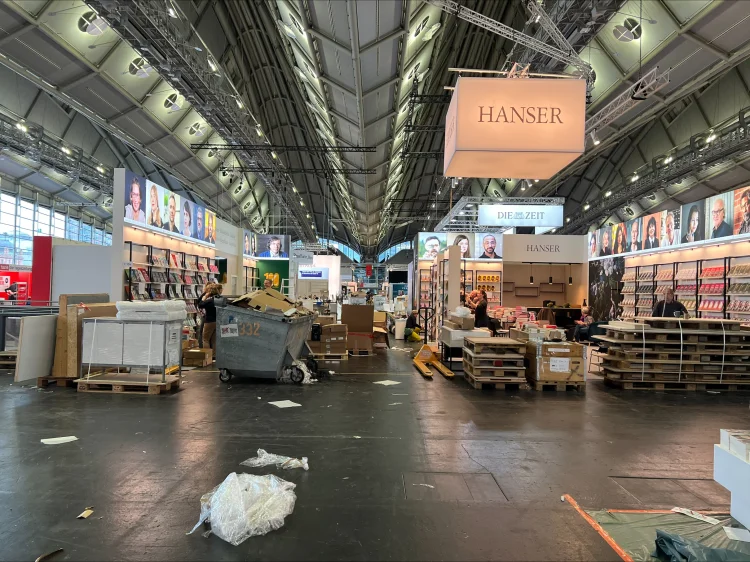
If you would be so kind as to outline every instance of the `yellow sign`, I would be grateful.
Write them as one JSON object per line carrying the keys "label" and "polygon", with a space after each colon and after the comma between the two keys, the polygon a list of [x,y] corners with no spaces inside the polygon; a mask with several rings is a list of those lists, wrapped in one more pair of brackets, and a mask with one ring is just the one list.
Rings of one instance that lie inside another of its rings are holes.
{"label": "yellow sign", "polygon": [[583,153],[585,145],[585,112],[586,84],[584,79],[537,79],[477,78],[459,77],[446,116],[444,175],[452,177],[548,179]]}

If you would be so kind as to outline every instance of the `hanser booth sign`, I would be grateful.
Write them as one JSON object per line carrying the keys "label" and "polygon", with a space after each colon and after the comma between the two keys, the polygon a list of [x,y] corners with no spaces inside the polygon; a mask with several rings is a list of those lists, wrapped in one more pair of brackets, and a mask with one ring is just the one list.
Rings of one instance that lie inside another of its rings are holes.
{"label": "hanser booth sign", "polygon": [[501,177],[547,179],[578,157],[584,151],[586,82],[582,79],[565,78],[557,79],[520,79],[459,77],[446,116],[444,175],[451,177],[469,177],[492,178]]}

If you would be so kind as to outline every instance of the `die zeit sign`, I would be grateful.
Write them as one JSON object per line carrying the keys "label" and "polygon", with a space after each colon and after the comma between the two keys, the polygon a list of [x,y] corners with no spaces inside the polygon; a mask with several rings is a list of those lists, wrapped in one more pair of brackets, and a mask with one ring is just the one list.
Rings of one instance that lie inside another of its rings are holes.
{"label": "die zeit sign", "polygon": [[583,153],[585,145],[585,111],[586,89],[585,80],[564,78],[558,79],[535,78],[519,79],[459,77],[456,84],[446,116],[444,175],[451,177],[497,178],[501,177],[547,179],[566,166]]}
{"label": "die zeit sign", "polygon": [[563,206],[522,205],[504,204],[480,205],[478,212],[478,224],[482,226],[496,226],[515,227],[519,226],[532,227],[558,227],[563,225]]}

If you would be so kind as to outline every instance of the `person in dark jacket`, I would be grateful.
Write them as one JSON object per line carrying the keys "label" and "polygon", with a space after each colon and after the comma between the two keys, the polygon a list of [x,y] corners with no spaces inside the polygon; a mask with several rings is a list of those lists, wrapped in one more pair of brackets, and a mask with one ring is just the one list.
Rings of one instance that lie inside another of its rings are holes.
{"label": "person in dark jacket", "polygon": [[489,317],[487,313],[487,295],[484,290],[480,290],[481,297],[475,308],[475,328],[489,328],[490,326]]}
{"label": "person in dark jacket", "polygon": [[658,302],[655,306],[652,312],[652,317],[664,317],[671,318],[675,317],[676,313],[684,317],[688,317],[689,313],[684,305],[675,299],[674,290],[670,288],[666,290],[664,300]]}
{"label": "person in dark jacket", "polygon": [[404,334],[404,339],[408,341],[419,341],[422,339],[419,335],[422,329],[418,322],[418,310],[414,309],[407,319]]}
{"label": "person in dark jacket", "polygon": [[204,311],[205,315],[203,324],[202,337],[202,342],[201,346],[204,348],[210,348],[215,351],[216,317],[216,308],[214,298],[220,297],[222,286],[214,283],[209,285],[201,300],[197,305],[200,310]]}

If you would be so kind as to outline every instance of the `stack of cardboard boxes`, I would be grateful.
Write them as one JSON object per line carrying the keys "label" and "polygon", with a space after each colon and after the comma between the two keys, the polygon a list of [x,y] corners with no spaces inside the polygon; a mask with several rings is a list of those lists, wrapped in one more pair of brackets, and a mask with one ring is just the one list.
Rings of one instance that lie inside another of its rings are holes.
{"label": "stack of cardboard boxes", "polygon": [[375,313],[373,305],[343,305],[341,323],[337,324],[334,316],[318,316],[316,323],[321,325],[320,340],[313,340],[311,335],[307,343],[314,354],[345,355],[349,351],[356,355],[369,354],[373,352],[375,345],[382,345],[389,347],[388,333],[385,329],[386,318],[384,312]]}
{"label": "stack of cardboard boxes", "polygon": [[347,355],[347,347],[348,332],[346,324],[327,323],[321,327],[321,332],[320,341],[308,340],[307,344],[310,348],[313,354],[328,355]]}
{"label": "stack of cardboard boxes", "polygon": [[198,340],[190,338],[182,341],[182,366],[192,366],[196,367],[211,366],[213,359],[213,353],[211,348],[199,348]]}

